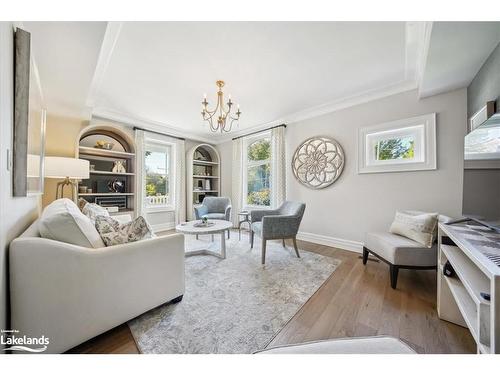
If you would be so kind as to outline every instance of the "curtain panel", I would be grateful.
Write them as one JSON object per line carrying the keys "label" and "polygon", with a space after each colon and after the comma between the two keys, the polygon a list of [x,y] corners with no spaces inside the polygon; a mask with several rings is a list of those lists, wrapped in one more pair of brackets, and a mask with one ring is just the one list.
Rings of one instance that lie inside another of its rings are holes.
{"label": "curtain panel", "polygon": [[239,218],[238,213],[242,210],[243,190],[243,171],[244,167],[243,162],[243,138],[239,138],[232,141],[232,186],[232,216],[233,226],[236,227],[238,226]]}
{"label": "curtain panel", "polygon": [[275,208],[279,207],[286,199],[286,163],[285,140],[285,126],[280,126],[272,129],[271,134],[271,154],[272,162],[271,185],[271,206]]}

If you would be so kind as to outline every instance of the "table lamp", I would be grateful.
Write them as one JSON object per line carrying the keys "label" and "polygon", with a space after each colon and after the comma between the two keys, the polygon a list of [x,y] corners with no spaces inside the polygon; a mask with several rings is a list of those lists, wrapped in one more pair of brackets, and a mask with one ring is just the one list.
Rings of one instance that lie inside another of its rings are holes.
{"label": "table lamp", "polygon": [[89,178],[89,161],[87,160],[64,157],[45,157],[45,178],[64,179],[64,181],[57,183],[56,192],[56,199],[63,198],[65,186],[70,185],[72,189],[72,199],[75,200],[75,192],[76,180],[87,179]]}

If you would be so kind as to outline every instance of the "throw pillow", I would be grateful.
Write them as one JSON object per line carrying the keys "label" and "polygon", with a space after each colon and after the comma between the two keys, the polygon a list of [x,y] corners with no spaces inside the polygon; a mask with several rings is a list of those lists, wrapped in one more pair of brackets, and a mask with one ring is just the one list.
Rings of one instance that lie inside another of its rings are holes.
{"label": "throw pillow", "polygon": [[97,204],[93,203],[88,203],[82,208],[82,213],[88,217],[93,223],[95,223],[96,217],[99,216],[109,216],[109,212],[104,208]]}
{"label": "throw pillow", "polygon": [[67,243],[89,248],[97,248],[104,247],[105,245],[91,220],[80,211],[75,203],[67,198],[63,198],[55,201],[48,205],[44,210],[38,222],[38,227],[41,237]]}
{"label": "throw pillow", "polygon": [[106,246],[110,246],[132,242],[154,237],[154,235],[147,221],[141,216],[130,222],[125,224],[121,224],[115,219],[109,216],[97,216],[95,224],[97,230]]}
{"label": "throw pillow", "polygon": [[435,237],[435,232],[438,222],[438,213],[428,213],[414,214],[407,212],[396,212],[395,218],[390,228],[390,232],[396,234],[409,238],[429,248],[433,245]]}

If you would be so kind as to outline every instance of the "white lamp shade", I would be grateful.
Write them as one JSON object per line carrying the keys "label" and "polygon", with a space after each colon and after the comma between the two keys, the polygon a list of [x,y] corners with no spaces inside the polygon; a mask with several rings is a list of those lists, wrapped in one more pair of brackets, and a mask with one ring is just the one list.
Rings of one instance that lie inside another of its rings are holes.
{"label": "white lamp shade", "polygon": [[50,178],[56,178],[61,179],[65,178],[76,179],[89,179],[89,161],[80,159],[63,157],[45,157],[45,177]]}

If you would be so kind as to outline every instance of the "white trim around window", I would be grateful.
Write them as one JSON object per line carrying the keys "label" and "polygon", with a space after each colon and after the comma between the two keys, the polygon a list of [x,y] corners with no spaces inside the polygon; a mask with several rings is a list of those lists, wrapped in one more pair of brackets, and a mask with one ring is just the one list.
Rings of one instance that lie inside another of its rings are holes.
{"label": "white trim around window", "polygon": [[[367,127],[360,128],[358,134],[358,174],[408,171],[433,170],[437,168],[436,145],[436,113],[389,122]],[[399,145],[398,151],[388,155],[387,149],[382,152],[382,147],[388,147],[391,143]]]}

